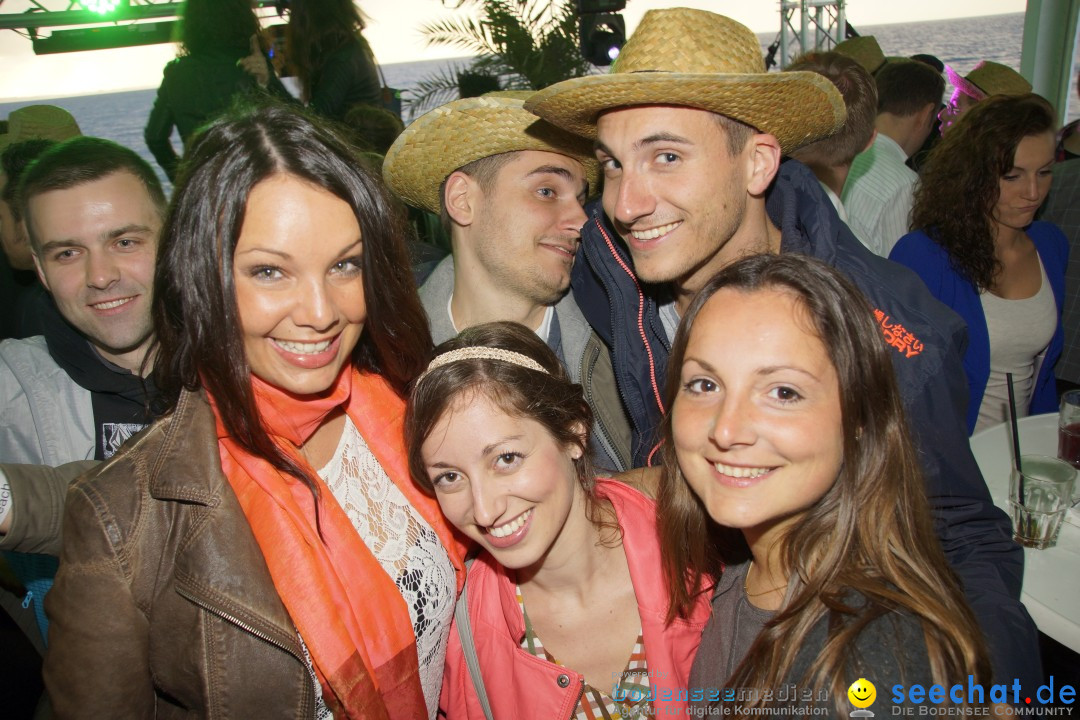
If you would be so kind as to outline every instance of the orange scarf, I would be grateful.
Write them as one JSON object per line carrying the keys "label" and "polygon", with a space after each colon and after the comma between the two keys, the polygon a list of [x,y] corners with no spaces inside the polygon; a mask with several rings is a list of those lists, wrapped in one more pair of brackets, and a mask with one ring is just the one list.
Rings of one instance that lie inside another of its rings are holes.
{"label": "orange scarf", "polygon": [[323,538],[316,531],[313,497],[305,485],[243,449],[226,431],[214,402],[222,468],[239,501],[265,559],[277,591],[308,649],[323,690],[324,700],[337,718],[413,720],[428,716],[420,681],[415,637],[406,603],[392,580],[373,555],[329,490],[298,450],[334,409],[343,408],[388,476],[436,532],[455,565],[459,593],[463,579],[459,548],[435,501],[414,485],[409,476],[403,434],[404,402],[381,377],[345,367],[333,386],[319,396],[295,396],[251,376],[258,409],[267,433],[317,481],[320,494],[319,512]]}

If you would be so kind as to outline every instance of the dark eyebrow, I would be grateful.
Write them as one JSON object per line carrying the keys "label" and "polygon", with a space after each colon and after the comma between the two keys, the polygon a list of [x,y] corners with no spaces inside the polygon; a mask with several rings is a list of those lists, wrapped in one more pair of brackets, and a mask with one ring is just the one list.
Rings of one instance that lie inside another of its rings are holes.
{"label": "dark eyebrow", "polygon": [[563,167],[555,165],[542,165],[529,172],[526,177],[531,177],[536,175],[549,174],[553,174],[571,181],[573,178],[572,173],[567,169]]}
{"label": "dark eyebrow", "polygon": [[133,234],[144,234],[154,232],[149,226],[134,223],[115,229],[105,232],[104,237],[108,239],[115,239],[124,235]]}
{"label": "dark eyebrow", "polygon": [[[672,133],[661,131],[645,137],[633,144],[633,149],[637,150],[650,145],[665,143],[670,143],[684,145],[691,145],[694,143],[689,139]],[[616,155],[603,143],[598,138],[594,143],[594,151],[602,152],[612,157]]]}
{"label": "dark eyebrow", "polygon": [[485,457],[495,450],[500,445],[504,443],[521,439],[523,435],[515,435],[504,437],[499,440],[484,447],[480,454],[481,457]]}
{"label": "dark eyebrow", "polygon": [[53,240],[42,244],[41,249],[42,253],[50,252],[62,248],[71,248],[76,247],[81,248],[86,247],[84,243],[71,239],[64,239],[62,240]]}
{"label": "dark eyebrow", "polygon": [[[765,366],[755,370],[755,374],[759,376],[766,376],[778,372],[787,370],[800,373],[815,380],[820,380],[817,376],[803,368],[787,365],[776,365],[772,366]],[[683,365],[692,361],[708,372],[713,374],[717,374],[716,370],[711,364],[704,360],[693,356],[685,356]]]}
{"label": "dark eyebrow", "polygon": [[[145,225],[132,223],[121,227],[109,230],[103,233],[101,237],[107,240],[112,240],[126,235],[135,234],[150,234],[154,232],[152,228]],[[42,252],[50,252],[62,248],[86,248],[86,243],[72,238],[47,241],[41,245]]]}
{"label": "dark eyebrow", "polygon": [[[261,252],[275,255],[287,260],[293,258],[290,254],[280,251],[272,249],[259,247],[254,247],[237,254],[244,255],[254,252]],[[357,240],[345,247],[335,256],[335,260],[343,257],[349,254],[358,245],[362,245],[362,238],[358,238]]]}

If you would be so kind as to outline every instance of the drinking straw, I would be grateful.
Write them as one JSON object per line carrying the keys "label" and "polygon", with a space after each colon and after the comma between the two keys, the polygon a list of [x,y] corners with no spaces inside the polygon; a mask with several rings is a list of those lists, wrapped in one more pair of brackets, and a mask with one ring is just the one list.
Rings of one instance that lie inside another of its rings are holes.
{"label": "drinking straw", "polygon": [[1018,501],[1022,507],[1025,503],[1025,498],[1024,477],[1021,465],[1021,459],[1017,418],[1015,406],[1015,399],[1013,377],[1012,373],[1006,373],[1009,404],[1009,413],[1011,425],[1014,457],[1014,465],[1017,472],[1018,480]]}

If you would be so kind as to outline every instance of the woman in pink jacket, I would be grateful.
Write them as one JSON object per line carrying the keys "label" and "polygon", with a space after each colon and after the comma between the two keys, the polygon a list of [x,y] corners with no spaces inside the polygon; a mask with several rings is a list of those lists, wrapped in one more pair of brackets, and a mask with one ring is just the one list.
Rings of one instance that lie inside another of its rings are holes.
{"label": "woman in pink jacket", "polygon": [[[653,500],[627,484],[593,477],[587,443],[592,414],[579,385],[571,383],[555,355],[535,333],[512,322],[475,326],[437,348],[435,358],[414,386],[406,420],[411,475],[420,485],[433,490],[448,520],[483,549],[469,571],[466,587],[468,630],[458,614],[449,645],[439,710],[450,720],[496,718],[627,718],[685,714],[688,673],[709,613],[706,592],[686,617],[667,622],[669,608]],[[465,655],[474,647],[480,672],[471,675]]]}

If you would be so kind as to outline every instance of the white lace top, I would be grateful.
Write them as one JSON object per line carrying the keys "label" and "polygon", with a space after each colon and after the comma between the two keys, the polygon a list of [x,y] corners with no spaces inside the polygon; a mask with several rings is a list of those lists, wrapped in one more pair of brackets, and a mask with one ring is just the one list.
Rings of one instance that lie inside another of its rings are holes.
{"label": "white lace top", "polygon": [[[437,710],[448,636],[454,607],[456,585],[453,567],[446,551],[432,528],[385,473],[350,419],[346,417],[346,425],[333,458],[319,473],[365,543],[397,586],[407,604],[416,639],[421,683],[430,719],[434,720]],[[330,717],[321,699],[321,691],[316,684],[320,708],[319,717]]]}

